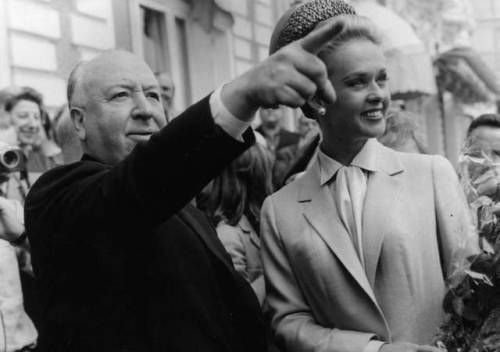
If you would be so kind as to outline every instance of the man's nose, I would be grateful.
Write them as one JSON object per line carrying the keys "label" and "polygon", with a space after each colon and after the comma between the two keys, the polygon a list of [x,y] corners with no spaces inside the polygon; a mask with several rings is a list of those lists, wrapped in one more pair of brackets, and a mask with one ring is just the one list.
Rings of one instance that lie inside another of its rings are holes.
{"label": "man's nose", "polygon": [[152,105],[146,96],[142,93],[139,93],[135,95],[134,100],[135,105],[133,110],[132,113],[132,117],[138,119],[147,119],[145,120],[152,118],[154,115],[154,111]]}

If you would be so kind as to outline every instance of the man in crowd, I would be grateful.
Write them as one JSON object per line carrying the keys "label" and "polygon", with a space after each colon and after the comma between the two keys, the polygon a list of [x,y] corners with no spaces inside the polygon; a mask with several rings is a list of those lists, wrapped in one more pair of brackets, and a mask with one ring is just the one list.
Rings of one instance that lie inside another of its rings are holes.
{"label": "man in crowd", "polygon": [[269,149],[275,154],[284,148],[297,146],[300,139],[300,134],[289,131],[283,127],[284,111],[280,108],[276,109],[261,109],[260,112],[261,125],[256,130],[263,135],[266,139]]}
{"label": "man in crowd", "polygon": [[[470,125],[467,132],[465,147],[461,155],[462,161],[461,175],[472,182],[471,186],[475,191],[470,193],[466,188],[466,193],[474,198],[478,196],[488,196],[496,202],[500,201],[500,177],[499,173],[500,165],[500,115],[496,114],[484,114],[473,120]],[[497,211],[500,216],[500,205]]]}
{"label": "man in crowd", "polygon": [[155,74],[159,84],[160,88],[163,107],[168,122],[170,121],[179,114],[174,107],[175,86],[171,76],[168,72],[164,71]]}
{"label": "man in crowd", "polygon": [[67,86],[70,114],[85,153],[81,161],[49,171],[33,186],[26,203],[26,227],[32,248],[34,269],[39,280],[44,316],[39,342],[39,351],[128,351],[226,351],[266,351],[265,335],[258,302],[250,287],[236,272],[210,224],[189,202],[221,170],[255,141],[249,126],[258,107],[301,106],[315,94],[331,104],[335,99],[335,93],[328,79],[325,66],[314,54],[339,29],[327,25],[286,47],[192,106],[167,126],[161,102],[159,87],[152,72],[141,60],[127,52],[109,52],[79,66],[72,72]]}

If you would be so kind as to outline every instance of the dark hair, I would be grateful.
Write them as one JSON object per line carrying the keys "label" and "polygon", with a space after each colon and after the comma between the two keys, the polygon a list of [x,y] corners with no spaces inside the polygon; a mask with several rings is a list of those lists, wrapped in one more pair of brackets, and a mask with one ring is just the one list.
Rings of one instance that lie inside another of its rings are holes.
{"label": "dark hair", "polygon": [[467,137],[469,137],[474,130],[478,128],[483,126],[490,127],[500,128],[500,115],[496,114],[483,114],[478,117],[471,122],[467,131]]}
{"label": "dark hair", "polygon": [[33,102],[38,105],[41,114],[43,110],[42,105],[43,105],[41,95],[32,88],[23,88],[22,92],[13,96],[7,101],[5,105],[5,110],[10,113],[14,107],[21,101],[24,100]]}
{"label": "dark hair", "polygon": [[293,7],[283,14],[278,21],[273,31],[270,41],[270,55],[290,43],[304,37],[312,31],[320,22],[342,15],[356,15],[354,7],[341,0],[311,0]]}
{"label": "dark hair", "polygon": [[259,226],[260,209],[265,198],[273,192],[272,183],[272,158],[268,151],[261,145],[255,144],[227,167],[219,176],[215,178],[209,186],[203,191],[203,195],[198,200],[198,207],[203,210],[216,225],[222,220],[233,226],[237,224],[243,215],[245,215],[254,229],[258,232]]}

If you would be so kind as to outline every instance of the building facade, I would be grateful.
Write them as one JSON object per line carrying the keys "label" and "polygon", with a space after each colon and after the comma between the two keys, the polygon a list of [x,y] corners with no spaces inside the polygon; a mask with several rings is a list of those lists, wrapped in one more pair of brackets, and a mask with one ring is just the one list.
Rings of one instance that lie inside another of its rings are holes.
{"label": "building facade", "polygon": [[180,111],[215,88],[246,70],[266,56],[272,28],[278,16],[290,6],[290,0],[77,0],[0,0],[0,88],[11,85],[30,86],[42,92],[48,109],[54,109],[66,102],[66,80],[72,68],[81,60],[87,60],[108,49],[122,49],[131,51],[144,58],[154,71],[170,71],[178,90],[173,104]]}

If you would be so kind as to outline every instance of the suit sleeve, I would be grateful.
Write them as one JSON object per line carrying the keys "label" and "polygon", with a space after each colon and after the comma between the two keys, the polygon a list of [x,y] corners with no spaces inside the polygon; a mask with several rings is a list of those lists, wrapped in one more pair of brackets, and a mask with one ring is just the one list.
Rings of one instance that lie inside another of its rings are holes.
{"label": "suit sleeve", "polygon": [[261,216],[261,228],[262,246],[261,250],[266,286],[266,299],[271,315],[271,325],[274,338],[280,347],[287,351],[294,352],[361,352],[376,335],[375,334],[324,327],[318,324],[314,318],[291,267],[280,236],[280,232],[277,223],[272,198],[267,198],[263,206]]}
{"label": "suit sleeve", "polygon": [[115,166],[109,167],[97,162],[84,162],[82,167],[77,167],[73,170],[64,169],[60,174],[50,173],[32,188],[27,200],[27,211],[31,216],[30,224],[45,223],[43,218],[38,221],[34,217],[55,216],[45,213],[45,209],[57,210],[58,221],[63,221],[72,226],[86,226],[90,223],[96,223],[103,227],[119,224],[132,226],[153,227],[163,222],[182,208],[214,177],[228,164],[254,142],[254,136],[250,129],[243,134],[243,142],[234,139],[215,123],[211,115],[208,96],[192,106],[150,139],[147,143],[137,145],[131,154]]}
{"label": "suit sleeve", "polygon": [[433,156],[432,167],[433,176],[438,236],[444,277],[448,278],[453,271],[470,255],[475,254],[479,252],[477,234],[471,221],[470,212],[466,201],[464,192],[460,185],[457,175],[449,161],[443,157],[439,156]]}

